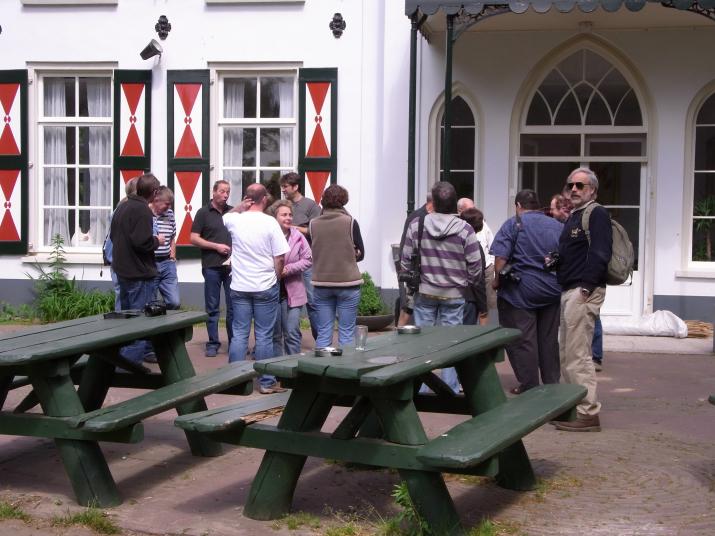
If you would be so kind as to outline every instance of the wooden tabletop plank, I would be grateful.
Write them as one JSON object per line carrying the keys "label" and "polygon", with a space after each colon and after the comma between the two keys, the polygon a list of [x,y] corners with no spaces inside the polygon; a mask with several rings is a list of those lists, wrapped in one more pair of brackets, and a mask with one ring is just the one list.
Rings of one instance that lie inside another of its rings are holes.
{"label": "wooden tabletop plank", "polygon": [[[340,379],[357,379],[371,371],[395,364],[414,360],[437,359],[443,360],[450,355],[452,347],[474,339],[479,339],[500,328],[496,326],[445,326],[441,327],[424,327],[421,333],[412,335],[395,335],[385,336],[381,341],[379,337],[369,340],[366,351],[357,351],[352,348],[346,348],[343,356],[319,358],[311,357],[303,357],[298,359],[298,372]],[[434,365],[432,369],[441,367]]]}
{"label": "wooden tabletop plank", "polygon": [[126,319],[104,319],[101,315],[69,322],[58,329],[36,331],[28,330],[23,338],[22,332],[12,333],[10,338],[0,337],[0,367],[23,364],[91,351],[124,343],[139,338],[146,338],[184,328],[203,321],[207,318],[206,313],[193,311],[168,311],[166,315],[151,317],[142,316]]}

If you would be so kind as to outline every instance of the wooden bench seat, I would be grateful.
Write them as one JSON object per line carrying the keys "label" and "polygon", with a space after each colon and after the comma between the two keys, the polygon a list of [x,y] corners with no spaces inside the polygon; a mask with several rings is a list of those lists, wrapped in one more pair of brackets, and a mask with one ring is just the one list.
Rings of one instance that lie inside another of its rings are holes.
{"label": "wooden bench seat", "polygon": [[532,389],[498,406],[456,426],[428,443],[417,452],[417,459],[436,468],[462,469],[474,466],[486,460],[545,423],[558,417],[571,410],[586,394],[586,389],[581,386],[565,384],[549,384]]}
{"label": "wooden bench seat", "polygon": [[73,427],[96,432],[106,432],[122,428],[187,402],[215,393],[223,391],[237,384],[247,383],[246,395],[252,390],[252,380],[256,375],[251,361],[232,364],[164,386],[131,399],[93,411],[67,418]]}
{"label": "wooden bench seat", "polygon": [[285,406],[290,395],[290,391],[266,395],[223,407],[178,417],[175,421],[175,425],[185,430],[205,433],[241,430],[247,423],[244,417],[254,414],[278,408]]}

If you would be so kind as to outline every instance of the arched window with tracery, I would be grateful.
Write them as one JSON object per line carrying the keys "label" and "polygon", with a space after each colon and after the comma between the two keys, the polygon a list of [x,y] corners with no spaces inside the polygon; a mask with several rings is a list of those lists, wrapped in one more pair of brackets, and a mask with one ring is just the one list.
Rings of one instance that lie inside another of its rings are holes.
{"label": "arched window with tracery", "polygon": [[598,201],[609,209],[610,214],[626,228],[637,252],[640,240],[641,206],[644,202],[644,189],[642,183],[646,161],[646,128],[638,98],[632,86],[617,67],[604,57],[589,49],[580,49],[562,60],[544,77],[527,103],[520,129],[519,188],[530,188],[536,191],[544,205],[548,204],[551,196],[562,191],[569,172],[578,166],[589,166],[599,177]]}
{"label": "arched window with tracery", "polygon": [[715,94],[711,94],[705,101],[698,112],[695,125],[695,138],[692,210],[692,235],[690,260],[697,262],[714,262],[715,258],[713,247],[715,243]]}

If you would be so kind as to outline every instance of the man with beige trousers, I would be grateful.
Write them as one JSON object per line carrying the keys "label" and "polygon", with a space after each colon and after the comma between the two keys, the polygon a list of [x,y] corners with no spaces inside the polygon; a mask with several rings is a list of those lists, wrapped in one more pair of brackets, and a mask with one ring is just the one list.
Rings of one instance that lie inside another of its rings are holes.
{"label": "man with beige trousers", "polygon": [[567,180],[566,187],[571,196],[573,210],[563,229],[559,243],[558,283],[562,286],[560,327],[559,332],[561,373],[563,382],[581,385],[587,388],[587,394],[577,407],[577,420],[570,422],[556,422],[556,428],[566,431],[601,431],[599,414],[601,406],[596,397],[597,378],[592,356],[592,345],[595,323],[605,298],[607,270],[612,251],[612,233],[609,214],[604,207],[596,206],[589,216],[589,237],[584,230],[582,219],[584,209],[596,200],[598,188],[598,178],[590,169],[582,167],[572,171]]}

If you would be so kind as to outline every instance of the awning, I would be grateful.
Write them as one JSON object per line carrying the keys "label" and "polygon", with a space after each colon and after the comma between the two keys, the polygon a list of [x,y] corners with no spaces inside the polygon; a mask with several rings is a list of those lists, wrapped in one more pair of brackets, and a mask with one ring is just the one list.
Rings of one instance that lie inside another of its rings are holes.
{"label": "awning", "polygon": [[658,0],[520,0],[496,1],[464,1],[458,2],[447,0],[405,0],[405,12],[407,16],[411,16],[417,12],[427,15],[433,15],[441,10],[445,15],[454,15],[460,13],[463,9],[466,14],[477,15],[487,6],[495,6],[508,7],[512,13],[523,13],[531,7],[535,12],[542,13],[549,11],[552,7],[561,12],[570,12],[577,6],[582,12],[589,13],[600,7],[609,12],[618,11],[622,6],[631,11],[639,11],[648,3],[660,4],[682,10],[687,10],[694,7],[702,10],[715,8],[715,0],[672,0],[664,3]]}

